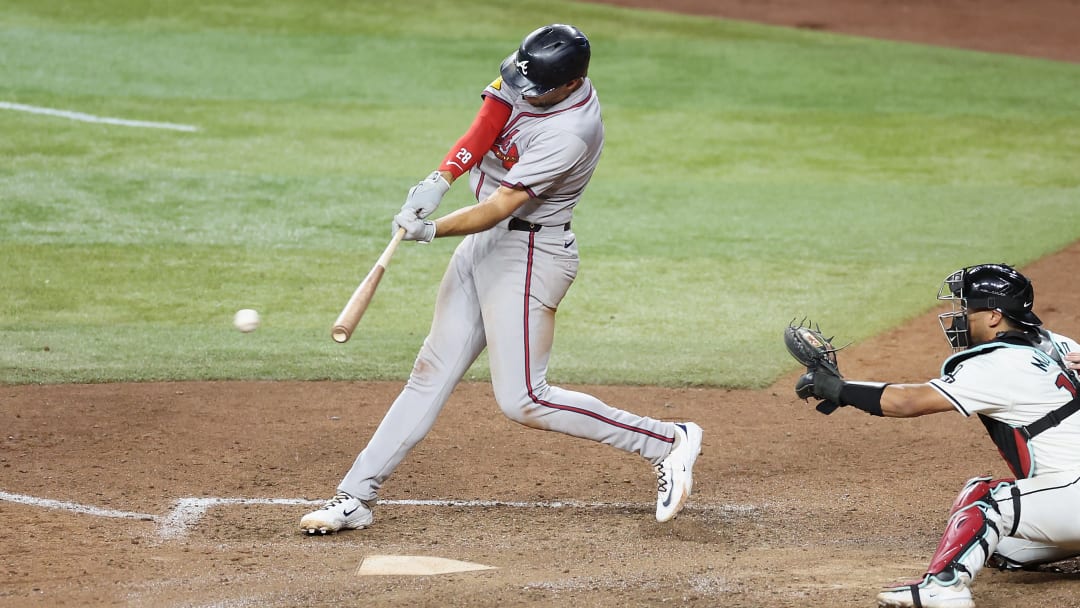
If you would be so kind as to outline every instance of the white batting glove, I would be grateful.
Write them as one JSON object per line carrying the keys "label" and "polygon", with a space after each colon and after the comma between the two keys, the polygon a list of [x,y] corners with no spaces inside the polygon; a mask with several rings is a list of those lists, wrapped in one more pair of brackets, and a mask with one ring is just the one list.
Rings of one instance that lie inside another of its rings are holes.
{"label": "white batting glove", "polygon": [[407,210],[403,210],[393,217],[392,234],[396,234],[399,228],[405,228],[404,240],[416,241],[426,243],[430,243],[435,236],[436,230],[435,225],[433,221],[423,220],[415,216],[412,211]]}
{"label": "white batting glove", "polygon": [[410,189],[401,210],[406,211],[412,211],[416,217],[423,219],[429,216],[439,205],[443,197],[449,190],[450,184],[438,171],[434,172]]}

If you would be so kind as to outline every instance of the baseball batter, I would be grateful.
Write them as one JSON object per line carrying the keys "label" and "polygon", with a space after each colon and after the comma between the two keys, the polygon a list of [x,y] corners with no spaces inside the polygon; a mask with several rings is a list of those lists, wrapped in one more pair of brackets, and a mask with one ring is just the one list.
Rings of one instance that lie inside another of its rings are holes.
{"label": "baseball batter", "polygon": [[999,568],[1020,569],[1080,555],[1080,519],[1074,515],[1080,507],[1080,414],[1080,379],[1070,366],[1080,348],[1075,340],[1047,331],[1033,311],[1034,292],[1030,281],[1014,269],[1004,264],[983,264],[958,270],[945,279],[938,298],[952,302],[955,309],[940,315],[941,325],[956,354],[944,362],[941,377],[922,384],[893,384],[850,382],[822,367],[809,370],[796,384],[796,393],[803,398],[813,396],[835,405],[852,406],[877,416],[910,417],[949,411],[978,416],[1015,476],[1007,479],[975,478],[969,480],[954,502],[945,532],[923,578],[884,590],[878,596],[879,607],[965,608],[974,606],[970,586],[975,577],[988,561]]}
{"label": "baseball batter", "polygon": [[[597,166],[605,138],[598,95],[587,74],[591,51],[587,37],[572,25],[552,24],[532,31],[501,65],[500,76],[483,90],[481,107],[472,125],[447,155],[438,169],[410,190],[401,211],[393,218],[393,229],[405,228],[405,239],[428,242],[437,237],[466,235],[455,251],[439,288],[432,324],[404,388],[339,486],[336,496],[301,520],[301,530],[311,534],[369,527],[379,489],[411,449],[428,433],[457,383],[486,347],[495,398],[504,415],[523,425],[601,442],[642,456],[655,466],[657,477],[657,521],[670,521],[684,505],[692,489],[692,469],[701,447],[702,431],[696,424],[659,421],[616,409],[589,395],[548,385],[546,375],[554,333],[556,310],[578,272],[578,241],[572,229],[572,214]],[[452,183],[467,171],[478,202],[432,221],[426,218],[435,210]]]}

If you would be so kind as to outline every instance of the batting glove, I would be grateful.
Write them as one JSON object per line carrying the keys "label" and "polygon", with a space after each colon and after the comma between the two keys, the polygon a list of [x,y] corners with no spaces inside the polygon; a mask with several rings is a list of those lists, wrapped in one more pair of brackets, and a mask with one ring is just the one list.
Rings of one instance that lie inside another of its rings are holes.
{"label": "batting glove", "polygon": [[426,243],[430,243],[435,236],[436,230],[434,222],[418,218],[412,211],[403,210],[393,217],[392,234],[396,234],[399,228],[403,228],[405,232],[403,239]]}
{"label": "batting glove", "polygon": [[410,211],[414,213],[416,217],[423,219],[429,216],[439,205],[443,197],[449,190],[450,184],[438,171],[434,172],[410,189],[401,210],[402,212]]}

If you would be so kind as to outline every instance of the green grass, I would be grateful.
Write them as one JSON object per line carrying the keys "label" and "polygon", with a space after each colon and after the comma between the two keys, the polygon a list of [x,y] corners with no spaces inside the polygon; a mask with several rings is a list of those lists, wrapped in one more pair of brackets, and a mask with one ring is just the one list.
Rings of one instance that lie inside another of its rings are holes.
{"label": "green grass", "polygon": [[[578,24],[594,42],[593,76],[605,108],[605,156],[574,219],[583,257],[580,277],[561,307],[550,378],[563,382],[763,387],[794,367],[781,346],[780,330],[790,318],[810,315],[844,340],[862,340],[929,309],[941,278],[959,266],[991,260],[1023,265],[1080,238],[1080,66],[569,2],[242,2],[12,1],[0,16],[0,100],[136,120],[195,124],[197,133],[116,127],[0,109],[0,383],[236,378],[283,379],[402,379],[427,331],[438,280],[458,239],[402,246],[353,340],[342,346],[329,340],[329,325],[388,240],[390,219],[410,186],[430,170],[470,122],[482,89],[523,35],[543,22],[562,21]],[[261,310],[265,326],[250,335],[231,330],[231,313],[244,306]],[[471,203],[466,187],[454,188],[443,208]],[[469,378],[487,377],[482,359]]]}

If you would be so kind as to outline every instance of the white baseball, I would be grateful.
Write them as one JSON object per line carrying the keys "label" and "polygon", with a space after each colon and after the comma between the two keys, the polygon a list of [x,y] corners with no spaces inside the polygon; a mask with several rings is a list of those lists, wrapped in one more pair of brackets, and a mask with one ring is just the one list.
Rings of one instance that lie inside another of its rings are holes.
{"label": "white baseball", "polygon": [[236,329],[242,332],[247,333],[254,331],[260,326],[260,317],[257,311],[252,309],[241,309],[235,313],[233,322]]}

